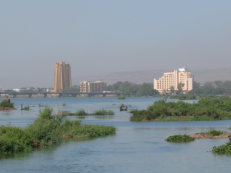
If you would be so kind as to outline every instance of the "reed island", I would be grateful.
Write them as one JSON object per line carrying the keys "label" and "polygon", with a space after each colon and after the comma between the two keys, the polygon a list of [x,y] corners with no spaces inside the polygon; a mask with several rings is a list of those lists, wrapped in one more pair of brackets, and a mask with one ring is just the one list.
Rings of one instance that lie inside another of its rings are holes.
{"label": "reed island", "polygon": [[230,120],[231,118],[231,98],[225,97],[203,97],[205,98],[201,98],[198,102],[192,103],[188,103],[181,101],[173,102],[169,102],[162,100],[154,102],[153,105],[149,106],[146,110],[135,110],[131,111],[132,115],[130,119],[132,121],[200,121],[223,120]]}
{"label": "reed island", "polygon": [[14,106],[14,103],[11,103],[10,99],[9,99],[7,95],[6,98],[2,101],[0,103],[0,111],[15,110],[16,110]]}

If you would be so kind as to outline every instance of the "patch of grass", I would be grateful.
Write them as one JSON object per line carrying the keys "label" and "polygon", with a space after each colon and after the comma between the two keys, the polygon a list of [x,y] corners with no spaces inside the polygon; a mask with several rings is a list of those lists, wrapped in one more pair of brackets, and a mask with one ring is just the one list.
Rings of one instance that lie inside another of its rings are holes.
{"label": "patch of grass", "polygon": [[123,100],[127,98],[124,96],[119,96],[118,98],[119,100]]}
{"label": "patch of grass", "polygon": [[100,109],[101,110],[97,110],[92,113],[92,115],[114,115],[114,112],[112,110],[108,110]]}
{"label": "patch of grass", "polygon": [[67,111],[63,111],[60,113],[58,114],[61,114],[63,116],[79,116],[94,115],[114,115],[114,112],[111,110],[105,110],[103,109],[97,110],[92,113],[88,113],[83,109],[79,110],[77,112],[73,113]]}
{"label": "patch of grass", "polygon": [[28,127],[24,129],[13,127],[6,127],[4,126],[0,127],[0,157],[3,157],[15,154],[20,152],[29,151],[33,150],[37,148],[44,148],[56,145],[67,140],[76,140],[89,139],[97,137],[101,137],[115,134],[116,130],[114,127],[110,126],[86,125],[81,125],[80,121],[74,121],[64,120],[64,116],[62,114],[56,115],[52,115],[52,109],[45,107],[43,111],[40,111],[39,117]]}
{"label": "patch of grass", "polygon": [[227,143],[217,147],[213,147],[212,152],[218,154],[224,154],[231,155],[231,142],[229,142]]}
{"label": "patch of grass", "polygon": [[195,139],[187,135],[175,135],[173,136],[169,136],[166,140],[167,142],[178,143],[186,143],[194,141]]}
{"label": "patch of grass", "polygon": [[219,136],[225,133],[226,132],[221,131],[213,130],[212,130],[207,133],[213,136]]}

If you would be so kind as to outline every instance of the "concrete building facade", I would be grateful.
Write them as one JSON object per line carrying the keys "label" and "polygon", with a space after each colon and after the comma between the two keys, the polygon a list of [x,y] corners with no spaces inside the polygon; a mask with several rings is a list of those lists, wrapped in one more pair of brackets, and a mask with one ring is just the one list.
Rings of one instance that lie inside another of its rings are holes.
{"label": "concrete building facade", "polygon": [[63,90],[70,89],[71,89],[71,69],[70,65],[65,63],[66,62],[61,61],[60,63],[56,63],[55,70],[55,77],[54,88],[53,92],[56,92],[57,93]]}
{"label": "concrete building facade", "polygon": [[170,92],[171,90],[178,91],[180,86],[182,89],[182,91],[186,93],[192,90],[193,90],[193,79],[190,72],[185,68],[180,68],[177,70],[172,71],[174,72],[168,72],[164,73],[162,77],[158,79],[154,79],[154,89],[158,91],[161,94]]}
{"label": "concrete building facade", "polygon": [[84,81],[80,83],[80,93],[101,93],[107,90],[107,84],[105,82],[99,81],[90,82],[88,81]]}

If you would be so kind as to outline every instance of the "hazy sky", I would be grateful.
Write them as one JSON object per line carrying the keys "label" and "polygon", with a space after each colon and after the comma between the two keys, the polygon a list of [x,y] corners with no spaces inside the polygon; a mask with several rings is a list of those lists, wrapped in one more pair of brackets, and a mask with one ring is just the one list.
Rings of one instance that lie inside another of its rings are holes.
{"label": "hazy sky", "polygon": [[84,76],[98,75],[124,71],[149,70],[162,68],[172,70],[175,68],[184,66],[190,69],[215,68],[231,68],[231,0],[225,0],[134,0],[17,0],[0,0],[0,88],[10,87],[15,88],[25,86],[46,86],[44,87],[53,86],[54,68],[56,62],[63,60],[71,64],[72,70],[72,75],[75,79]]}

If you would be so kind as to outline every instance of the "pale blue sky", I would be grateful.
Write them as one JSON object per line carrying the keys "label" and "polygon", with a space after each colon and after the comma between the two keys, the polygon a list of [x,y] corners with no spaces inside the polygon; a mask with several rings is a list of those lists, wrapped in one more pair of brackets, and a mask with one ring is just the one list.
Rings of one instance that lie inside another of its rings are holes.
{"label": "pale blue sky", "polygon": [[[185,0],[94,0],[0,0],[0,88],[8,87],[37,86],[53,86],[54,67],[56,62],[63,60],[69,62],[72,68],[72,75],[75,79],[84,80],[83,76],[99,75],[123,71],[128,71],[162,69],[162,68],[171,70],[180,67],[185,66],[191,69],[214,68],[231,68],[231,0],[195,0],[191,1]],[[77,80],[72,82],[77,85]]]}

